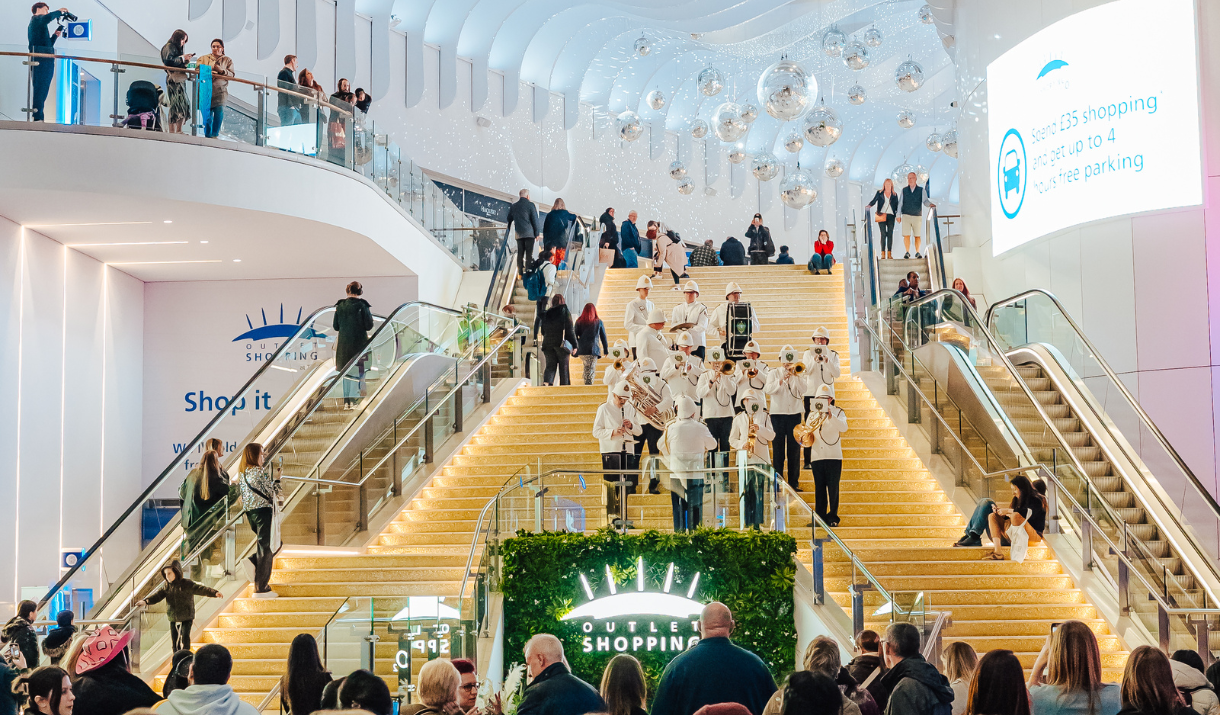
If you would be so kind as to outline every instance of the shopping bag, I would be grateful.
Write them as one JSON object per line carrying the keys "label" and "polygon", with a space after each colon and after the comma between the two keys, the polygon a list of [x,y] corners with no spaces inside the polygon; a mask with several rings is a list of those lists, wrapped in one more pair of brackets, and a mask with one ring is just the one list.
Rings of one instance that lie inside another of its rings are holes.
{"label": "shopping bag", "polygon": [[[1027,554],[1029,537],[1024,522],[1021,525],[1011,524],[1007,531],[1007,535],[1011,544],[1010,555],[1011,560],[1018,563],[1022,563],[1025,559]],[[1025,517],[1028,521],[1029,516],[1032,515],[1032,510],[1027,510]]]}

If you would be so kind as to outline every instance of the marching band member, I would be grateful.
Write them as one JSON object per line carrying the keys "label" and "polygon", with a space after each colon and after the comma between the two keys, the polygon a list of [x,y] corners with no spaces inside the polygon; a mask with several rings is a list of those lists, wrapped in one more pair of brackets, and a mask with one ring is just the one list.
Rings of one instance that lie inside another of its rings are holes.
{"label": "marching band member", "polygon": [[678,352],[671,354],[664,362],[661,372],[661,376],[669,387],[672,395],[676,398],[680,395],[688,396],[697,402],[700,398],[697,394],[697,389],[700,377],[704,370],[702,362],[694,356],[693,349],[695,342],[689,332],[684,331],[678,337],[677,344]]}
{"label": "marching band member", "polygon": [[648,298],[652,285],[651,280],[646,276],[641,276],[637,282],[636,289],[638,296],[627,304],[625,311],[624,325],[629,334],[628,343],[631,348],[636,348],[635,339],[636,334],[647,326],[649,314],[655,309],[655,305]]}
{"label": "marching band member", "polygon": [[780,350],[778,366],[770,370],[764,391],[771,396],[771,417],[777,436],[773,442],[773,455],[772,464],[776,472],[782,476],[786,466],[788,484],[796,491],[802,491],[799,486],[800,466],[800,447],[793,433],[793,429],[802,423],[802,401],[805,385],[804,376],[797,372],[798,363],[795,349],[787,344]]}
{"label": "marching band member", "polygon": [[838,507],[843,455],[841,441],[842,435],[849,429],[845,411],[835,405],[835,399],[829,386],[821,384],[814,398],[814,409],[804,426],[811,429],[805,443],[812,442],[813,458],[811,463],[815,486],[815,511],[828,526],[834,527],[839,524]]}
{"label": "marching band member", "polygon": [[[748,463],[766,464],[770,456],[769,444],[776,436],[767,408],[765,396],[757,390],[745,390],[742,399],[743,410],[733,420],[729,444],[738,454],[738,465],[744,460]],[[761,524],[763,513],[763,485],[758,483],[757,474],[748,471],[745,484],[741,485],[741,512],[743,524],[750,527]]]}
{"label": "marching band member", "polygon": [[735,372],[724,373],[721,368],[726,364],[733,364],[725,356],[723,348],[715,347],[709,351],[709,364],[700,375],[696,393],[702,401],[702,416],[709,430],[718,442],[717,452],[729,452],[734,412],[734,397],[737,390],[738,379]]}
{"label": "marching band member", "polygon": [[[662,412],[674,409],[674,404],[670,389],[661,378],[655,362],[651,358],[643,357],[637,360],[638,369],[640,373],[639,380],[649,387],[656,387],[660,395],[657,405],[653,408],[644,411],[643,417],[651,416],[655,412]],[[645,441],[651,455],[660,456],[659,440],[663,432],[645,420],[642,425],[642,434],[643,440],[635,442],[635,454],[638,458],[642,453]],[[657,482],[650,480],[648,491],[651,494],[658,494]]]}
{"label": "marching band member", "polygon": [[762,393],[765,389],[768,370],[766,363],[760,359],[761,349],[758,343],[754,340],[750,340],[743,348],[744,359],[736,363],[738,392],[736,400],[739,406],[743,398],[743,393],[747,390],[753,389]]}
{"label": "marching band member", "polygon": [[618,339],[607,354],[613,362],[604,369],[603,383],[608,387],[608,395],[613,394],[615,387],[622,378],[623,374],[629,370],[634,364],[629,344],[626,340]]}
{"label": "marching band member", "polygon": [[[709,329],[714,330],[721,344],[727,348],[729,321],[728,316],[729,304],[741,302],[742,290],[736,282],[729,282],[725,290],[727,302],[717,307],[710,318]],[[751,334],[759,332],[761,327],[756,312],[751,305],[750,312],[752,330]]]}
{"label": "marching band member", "polygon": [[658,366],[663,365],[670,354],[669,345],[665,335],[661,332],[665,324],[665,314],[659,309],[653,308],[646,318],[648,322],[646,327],[636,332],[633,344],[637,362],[649,357]]}
{"label": "marching band member", "polygon": [[[804,353],[802,360],[805,367],[804,417],[809,418],[811,407],[820,386],[827,385],[833,398],[835,381],[841,375],[840,358],[838,352],[829,348],[830,332],[825,326],[819,326],[812,335],[812,347]],[[810,467],[810,449],[806,447],[803,451],[804,458],[803,462],[805,469]]]}
{"label": "marching band member", "polygon": [[698,301],[699,293],[699,286],[695,281],[691,280],[686,282],[682,289],[685,301],[675,306],[671,314],[671,325],[676,326],[688,323],[693,325],[688,329],[694,341],[694,348],[693,352],[701,360],[705,360],[706,334],[708,328],[709,312],[706,306]]}
{"label": "marching band member", "polygon": [[[628,452],[628,444],[635,441],[632,437],[641,435],[643,422],[627,399],[632,395],[627,383],[620,380],[613,387],[606,401],[598,407],[592,431],[593,438],[598,438],[603,470],[620,469],[638,469],[639,462],[638,451],[634,454]],[[607,483],[607,516],[612,523],[618,520],[620,514],[619,487]],[[625,494],[634,494],[638,483],[638,474],[605,474],[603,478],[608,482],[616,482],[621,477],[631,482],[625,489]]]}
{"label": "marching band member", "polygon": [[698,418],[698,408],[690,397],[683,395],[676,398],[675,405],[677,418],[667,427],[661,444],[670,470],[670,488],[675,533],[692,529],[701,524],[704,498],[704,468],[707,450],[715,449],[717,442],[708,429]]}

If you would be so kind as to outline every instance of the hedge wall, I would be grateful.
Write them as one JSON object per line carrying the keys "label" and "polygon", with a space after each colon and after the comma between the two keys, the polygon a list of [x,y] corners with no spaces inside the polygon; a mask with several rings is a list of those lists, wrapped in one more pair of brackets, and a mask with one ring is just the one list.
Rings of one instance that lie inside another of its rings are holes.
{"label": "hedge wall", "polygon": [[[529,638],[538,633],[556,634],[565,643],[565,654],[575,674],[597,687],[606,663],[615,653],[585,653],[574,645],[578,624],[558,620],[588,599],[578,577],[583,572],[598,597],[607,593],[605,567],[608,563],[621,590],[635,589],[638,557],[644,557],[647,591],[660,591],[670,561],[676,565],[672,593],[685,595],[696,572],[701,573],[694,599],[700,602],[722,601],[732,610],[737,626],[732,640],[757,655],[767,664],[779,683],[792,668],[796,638],[794,616],[795,540],[788,534],[777,532],[711,530],[701,529],[686,533],[647,532],[636,535],[622,535],[607,529],[593,534],[519,532],[500,546],[505,565],[502,584],[506,627],[504,664],[523,662],[522,649]],[[650,651],[633,653],[643,664],[652,696],[659,675],[673,654]]]}

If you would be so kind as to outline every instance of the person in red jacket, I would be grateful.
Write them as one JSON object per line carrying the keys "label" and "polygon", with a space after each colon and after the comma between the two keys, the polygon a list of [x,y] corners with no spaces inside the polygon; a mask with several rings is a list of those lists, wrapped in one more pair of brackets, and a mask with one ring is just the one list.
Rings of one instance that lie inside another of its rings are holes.
{"label": "person in red jacket", "polygon": [[819,233],[814,245],[814,251],[807,266],[810,272],[816,275],[825,270],[827,274],[831,274],[831,267],[836,262],[832,252],[835,244],[830,240],[828,231],[822,229]]}

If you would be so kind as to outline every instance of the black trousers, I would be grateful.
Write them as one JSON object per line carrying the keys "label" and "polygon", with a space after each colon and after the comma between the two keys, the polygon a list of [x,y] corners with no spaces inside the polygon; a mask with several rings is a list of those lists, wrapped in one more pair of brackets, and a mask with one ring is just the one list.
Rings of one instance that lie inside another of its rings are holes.
{"label": "black trousers", "polygon": [[525,238],[517,237],[517,260],[519,276],[523,277],[527,273],[529,268],[532,263],[533,253],[533,248],[536,241],[535,237],[527,237]]}
{"label": "black trousers", "polygon": [[840,484],[842,467],[842,460],[831,459],[813,461],[811,465],[815,486],[815,511],[823,521],[832,526],[838,523],[839,488]]}
{"label": "black trousers", "polygon": [[[646,441],[650,455],[660,457],[661,453],[659,447],[659,439],[663,436],[663,432],[647,422],[644,422],[642,426],[643,433],[637,440],[635,447],[635,456],[638,458],[641,454]],[[655,488],[659,480],[650,478],[648,488],[651,490]]]}
{"label": "black trousers", "polygon": [[536,301],[536,305],[535,316],[532,328],[532,334],[535,341],[538,338],[542,317],[548,306],[550,299],[544,296]]}
{"label": "black trousers", "polygon": [[679,532],[690,530],[700,526],[702,522],[702,518],[704,494],[704,479],[688,479],[686,483],[686,495],[684,499],[671,491],[671,501],[674,531]]}
{"label": "black trousers", "polygon": [[748,470],[745,479],[745,483],[742,487],[741,500],[741,508],[743,521],[747,527],[757,527],[762,524],[764,516],[764,479],[761,472],[757,470]]}
{"label": "black trousers", "polygon": [[696,356],[701,360],[706,360],[706,348],[703,346],[701,346],[692,350],[692,355]]}
{"label": "black trousers", "polygon": [[[712,435],[718,441],[717,452],[727,452],[731,451],[729,440],[732,428],[733,417],[723,417],[719,418],[709,418],[705,419],[705,423]],[[713,396],[706,399],[715,399]]]}
{"label": "black trousers", "polygon": [[[542,382],[549,384],[570,385],[570,352],[566,351],[561,347],[555,348],[543,348],[546,364]],[[556,370],[559,375],[559,383],[555,382]]]}
{"label": "black trousers", "polygon": [[881,252],[888,252],[892,251],[893,237],[893,233],[895,225],[895,216],[889,213],[885,221],[876,224],[880,234]]}
{"label": "black trousers", "polygon": [[[620,476],[631,483],[625,487],[625,495],[636,494],[638,485],[638,474],[605,474],[602,478],[606,481],[607,499],[607,514],[610,520],[620,516],[620,486],[611,483],[619,480]],[[639,456],[625,452],[601,453],[603,470],[628,469],[634,470],[639,468]]]}
{"label": "black trousers", "polygon": [[675,285],[679,285],[681,278],[686,278],[689,276],[684,272],[681,276],[676,272],[671,269],[670,271],[674,281]]}
{"label": "black trousers", "polygon": [[171,651],[176,652],[180,650],[189,650],[191,647],[191,630],[193,621],[170,622],[170,631],[172,647]]}
{"label": "black trousers", "polygon": [[788,484],[795,489],[799,487],[800,459],[800,451],[799,444],[793,435],[793,429],[802,422],[802,414],[772,414],[771,419],[776,435],[772,443],[773,467],[779,475],[784,476],[786,470]]}
{"label": "black trousers", "polygon": [[751,251],[750,253],[751,265],[768,265],[768,257],[765,251]]}
{"label": "black trousers", "polygon": [[[30,68],[32,79],[32,121],[44,121],[44,109],[46,100],[53,81],[55,66],[55,60],[50,58],[37,58],[38,65]],[[55,52],[54,47],[35,47],[33,52],[51,54]]]}
{"label": "black trousers", "polygon": [[270,506],[246,511],[245,514],[249,524],[256,537],[256,552],[250,559],[255,569],[255,591],[260,593],[270,591],[269,582],[273,567],[274,554],[271,550],[271,538],[273,511]]}

